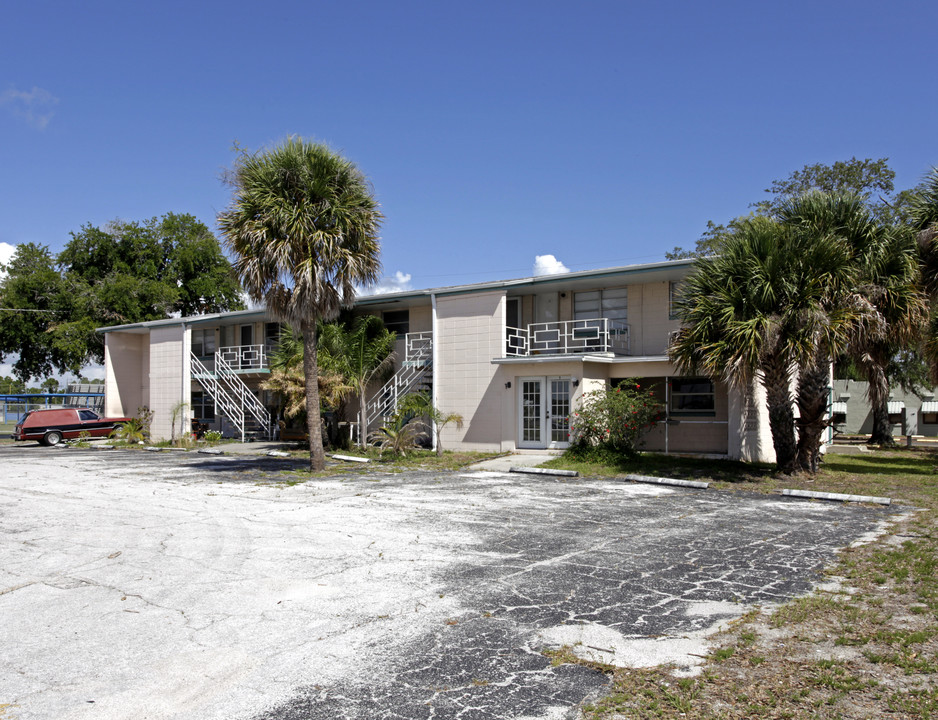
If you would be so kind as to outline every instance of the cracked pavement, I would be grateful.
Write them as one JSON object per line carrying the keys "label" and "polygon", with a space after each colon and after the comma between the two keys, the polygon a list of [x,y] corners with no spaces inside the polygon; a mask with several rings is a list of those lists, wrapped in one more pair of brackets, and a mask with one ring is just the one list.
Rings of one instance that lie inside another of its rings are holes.
{"label": "cracked pavement", "polygon": [[566,645],[585,657],[634,667],[668,661],[690,674],[706,652],[706,634],[757,604],[779,602],[810,590],[838,550],[895,518],[896,509],[850,506],[749,494],[664,488],[606,479],[566,478],[484,472],[363,473],[358,465],[342,476],[294,484],[298,476],[279,473],[298,463],[264,458],[0,446],[0,706],[9,718],[241,718],[245,720],[447,718],[576,718],[578,705],[604,691],[605,676],[580,665],[552,667],[543,650]]}

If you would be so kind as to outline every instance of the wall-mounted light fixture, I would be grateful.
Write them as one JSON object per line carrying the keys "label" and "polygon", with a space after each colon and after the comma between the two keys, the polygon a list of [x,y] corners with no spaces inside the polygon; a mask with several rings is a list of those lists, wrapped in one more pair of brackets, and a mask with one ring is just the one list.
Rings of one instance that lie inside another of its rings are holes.
{"label": "wall-mounted light fixture", "polygon": [[505,388],[508,389],[509,389],[513,386],[512,385],[511,381],[507,381],[505,384]]}
{"label": "wall-mounted light fixture", "polygon": [[573,378],[572,381],[572,386],[575,388],[579,386],[579,379],[575,378]]}

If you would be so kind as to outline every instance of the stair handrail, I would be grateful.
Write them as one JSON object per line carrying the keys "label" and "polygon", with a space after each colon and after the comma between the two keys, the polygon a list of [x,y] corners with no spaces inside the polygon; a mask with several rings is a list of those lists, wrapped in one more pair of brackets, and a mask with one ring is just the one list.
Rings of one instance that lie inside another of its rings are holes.
{"label": "stair handrail", "polygon": [[219,376],[209,370],[194,353],[190,353],[191,366],[199,376],[197,380],[211,395],[217,408],[235,424],[236,428],[240,431],[242,442],[245,438],[245,419],[243,407],[228,393],[225,387],[219,380]]}
{"label": "stair handrail", "polygon": [[363,432],[365,437],[375,419],[392,415],[396,409],[400,399],[405,396],[424,379],[432,376],[432,332],[418,332],[405,335],[405,356],[400,369],[366,402],[365,413],[366,427]]}
{"label": "stair handrail", "polygon": [[256,421],[264,427],[265,436],[269,434],[271,420],[270,414],[230,365],[222,356],[220,351],[216,351],[215,358],[215,366],[219,376],[242,404],[242,407],[252,415]]}

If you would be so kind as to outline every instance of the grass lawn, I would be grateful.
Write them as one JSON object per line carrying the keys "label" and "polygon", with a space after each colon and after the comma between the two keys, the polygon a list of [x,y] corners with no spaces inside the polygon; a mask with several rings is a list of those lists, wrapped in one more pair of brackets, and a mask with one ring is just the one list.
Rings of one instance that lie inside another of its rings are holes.
{"label": "grass lawn", "polygon": [[[585,719],[651,718],[825,718],[849,720],[864,718],[938,718],[938,534],[935,515],[938,510],[938,456],[933,451],[903,450],[827,456],[818,476],[776,476],[770,469],[725,462],[646,456],[611,464],[591,464],[559,458],[549,464],[594,475],[640,474],[710,480],[718,489],[772,492],[784,487],[889,497],[907,509],[919,509],[876,543],[844,551],[827,573],[840,584],[838,590],[818,592],[776,608],[763,608],[750,613],[720,635],[699,677],[676,678],[667,667],[638,670],[596,668],[611,674],[611,691],[603,700],[585,709]],[[556,660],[578,662],[570,652]]]}

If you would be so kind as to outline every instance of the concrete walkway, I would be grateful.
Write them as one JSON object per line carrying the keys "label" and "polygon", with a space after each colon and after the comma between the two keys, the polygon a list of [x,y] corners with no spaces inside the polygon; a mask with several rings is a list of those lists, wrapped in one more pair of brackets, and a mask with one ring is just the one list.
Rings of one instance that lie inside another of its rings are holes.
{"label": "concrete walkway", "polygon": [[546,462],[560,456],[560,453],[549,453],[545,451],[537,453],[525,452],[518,452],[483,461],[469,466],[468,470],[496,472],[507,472],[513,467],[537,467]]}

